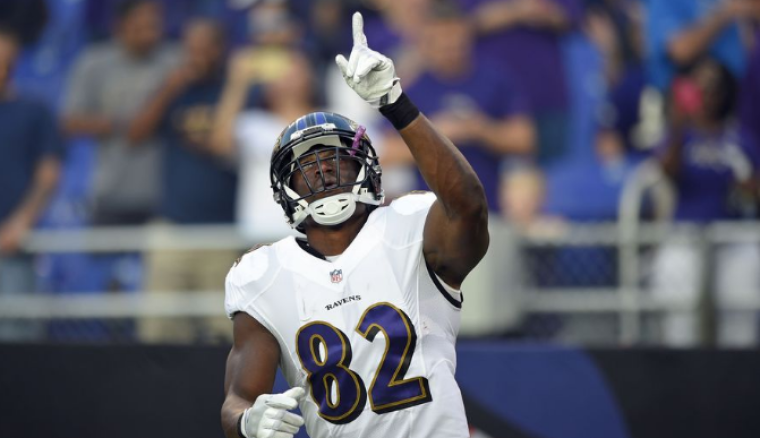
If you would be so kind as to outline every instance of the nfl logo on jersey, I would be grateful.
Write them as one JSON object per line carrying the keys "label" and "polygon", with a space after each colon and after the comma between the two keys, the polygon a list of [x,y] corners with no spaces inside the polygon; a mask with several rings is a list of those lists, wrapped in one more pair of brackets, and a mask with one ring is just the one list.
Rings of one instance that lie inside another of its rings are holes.
{"label": "nfl logo on jersey", "polygon": [[339,283],[341,282],[343,278],[342,273],[342,269],[337,269],[330,272],[330,275],[332,283]]}

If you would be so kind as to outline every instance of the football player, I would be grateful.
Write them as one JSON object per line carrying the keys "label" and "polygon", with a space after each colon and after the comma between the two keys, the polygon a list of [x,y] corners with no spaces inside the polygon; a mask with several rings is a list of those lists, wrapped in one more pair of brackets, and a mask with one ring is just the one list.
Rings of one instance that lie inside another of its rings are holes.
{"label": "football player", "polygon": [[[379,160],[363,127],[337,114],[318,112],[303,116],[285,128],[275,145],[271,161],[271,178],[275,199],[280,203],[291,226],[306,234],[305,240],[291,237],[248,253],[231,269],[226,281],[225,309],[234,322],[234,343],[227,362],[222,422],[227,438],[290,438],[304,425],[311,438],[334,437],[469,437],[462,397],[455,379],[455,345],[463,297],[459,286],[484,255],[488,246],[487,207],[483,187],[469,164],[450,141],[443,137],[402,91],[391,60],[368,48],[360,13],[353,16],[354,45],[349,60],[340,55],[335,59],[349,87],[387,118],[405,140],[432,192],[407,195],[384,207]],[[278,365],[292,389],[280,394],[271,394]],[[290,411],[299,406],[303,416]]]}

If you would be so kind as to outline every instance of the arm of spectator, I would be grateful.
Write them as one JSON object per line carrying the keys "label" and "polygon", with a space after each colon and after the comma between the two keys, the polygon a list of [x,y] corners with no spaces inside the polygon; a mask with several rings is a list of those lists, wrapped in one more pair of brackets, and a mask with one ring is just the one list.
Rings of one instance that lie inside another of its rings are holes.
{"label": "arm of spectator", "polygon": [[251,65],[250,57],[247,53],[243,52],[236,55],[230,60],[229,73],[221,98],[216,110],[215,118],[210,138],[209,147],[212,152],[224,156],[229,156],[233,154],[235,149],[235,131],[236,119],[246,103],[251,85],[256,79],[255,66]]}
{"label": "arm of spectator", "polygon": [[676,179],[680,171],[682,162],[682,153],[685,139],[683,126],[676,123],[672,128],[661,151],[657,156],[657,158],[663,171],[671,180]]}
{"label": "arm of spectator", "polygon": [[195,73],[187,67],[184,66],[179,68],[170,74],[163,85],[153,97],[131,122],[128,128],[127,136],[131,145],[136,145],[154,135],[164,117],[170,105],[174,100],[186,87],[189,84],[196,79]]}
{"label": "arm of spectator", "polygon": [[248,89],[248,85],[243,83],[228,81],[224,89],[219,103],[217,107],[209,143],[209,147],[212,152],[222,156],[229,156],[233,154],[235,149],[235,126],[236,120],[246,101]]}
{"label": "arm of spectator", "polygon": [[621,43],[618,39],[614,23],[607,12],[600,10],[591,10],[586,14],[585,21],[585,31],[601,53],[604,64],[604,70],[606,79],[609,84],[615,84],[621,75],[624,68],[624,61],[621,52]]}
{"label": "arm of spectator", "polygon": [[455,114],[448,112],[439,113],[431,119],[440,131],[453,142],[460,145],[475,142],[479,143],[497,153],[504,154],[529,154],[534,150],[535,136],[535,129],[532,121],[528,116],[521,114],[510,115],[499,119],[492,118],[487,115],[477,111],[469,111],[465,114]]}
{"label": "arm of spectator", "polygon": [[68,114],[63,116],[62,123],[63,129],[66,134],[70,136],[87,136],[100,137],[107,136],[114,132],[114,122],[104,116],[97,115],[75,114]]}
{"label": "arm of spectator", "polygon": [[480,142],[496,152],[504,154],[522,154],[526,155],[534,152],[536,137],[535,128],[532,120],[527,115],[515,115],[502,119],[491,119],[484,117],[478,122],[475,123],[474,132]]}
{"label": "arm of spectator", "polygon": [[676,135],[669,139],[664,151],[658,158],[661,167],[665,174],[671,179],[675,179],[680,171],[681,163],[681,154],[683,146],[683,138]]}
{"label": "arm of spectator", "polygon": [[500,30],[506,29],[517,26],[522,22],[521,11],[511,3],[503,2],[490,2],[482,5],[473,11],[472,18],[473,24],[476,30],[480,33],[486,34]]}
{"label": "arm of spectator", "polygon": [[10,254],[15,253],[44,210],[50,197],[58,182],[60,170],[60,163],[57,157],[51,155],[42,159],[36,167],[32,184],[26,195],[19,206],[0,227],[0,254]]}
{"label": "arm of spectator", "polygon": [[760,16],[760,3],[753,0],[731,0],[720,4],[714,13],[710,13],[701,21],[675,34],[667,43],[667,52],[670,59],[678,65],[683,66],[690,64],[707,51],[709,47],[724,28],[738,18],[754,16]]}
{"label": "arm of spectator", "polygon": [[77,61],[68,80],[61,125],[65,134],[71,136],[78,135],[100,137],[110,135],[115,129],[113,121],[101,114],[97,105],[100,81],[97,50],[91,50],[84,53]]}
{"label": "arm of spectator", "polygon": [[56,187],[59,179],[60,169],[60,158],[62,151],[61,139],[52,113],[46,108],[41,108],[37,114],[36,122],[28,140],[28,152],[35,162],[34,173],[24,196],[7,218],[0,226],[0,253],[9,254],[17,251],[27,234],[33,227],[45,209],[49,199]]}
{"label": "arm of spectator", "polygon": [[486,34],[519,26],[525,26],[560,31],[566,30],[571,24],[571,20],[562,8],[549,0],[517,0],[510,2],[488,2],[473,10],[472,18],[475,29],[480,33]]}

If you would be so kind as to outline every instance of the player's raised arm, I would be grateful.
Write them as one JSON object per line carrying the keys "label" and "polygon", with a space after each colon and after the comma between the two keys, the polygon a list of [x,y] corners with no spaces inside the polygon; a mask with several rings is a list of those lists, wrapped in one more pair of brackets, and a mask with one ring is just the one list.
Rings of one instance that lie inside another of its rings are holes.
{"label": "player's raised arm", "polygon": [[429,120],[422,114],[402,91],[392,61],[383,55],[370,49],[363,31],[363,20],[361,14],[355,13],[353,17],[353,32],[354,44],[349,60],[340,55],[335,59],[348,85],[367,102],[379,110],[396,128],[409,148],[424,179],[437,197],[426,221],[424,239],[424,254],[428,264],[450,286],[458,288],[466,276],[483,257],[487,249],[489,239],[487,225],[488,208],[484,190],[475,172],[460,152],[446,137],[439,133]]}
{"label": "player's raised arm", "polygon": [[234,316],[234,340],[232,349],[228,357],[225,378],[225,399],[221,413],[223,430],[227,438],[257,438],[267,436],[292,437],[304,423],[302,417],[288,411],[296,408],[300,399],[304,394],[303,388],[295,387],[281,394],[270,394],[273,388],[275,375],[280,356],[279,345],[271,333],[253,318],[242,312]]}

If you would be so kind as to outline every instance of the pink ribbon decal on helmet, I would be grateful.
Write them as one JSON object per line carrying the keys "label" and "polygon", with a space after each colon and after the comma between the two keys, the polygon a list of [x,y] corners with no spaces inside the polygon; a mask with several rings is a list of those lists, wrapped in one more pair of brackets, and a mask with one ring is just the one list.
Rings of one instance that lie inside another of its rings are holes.
{"label": "pink ribbon decal on helmet", "polygon": [[366,131],[366,128],[363,126],[359,126],[357,130],[350,150],[349,153],[352,156],[354,156],[362,138]]}

